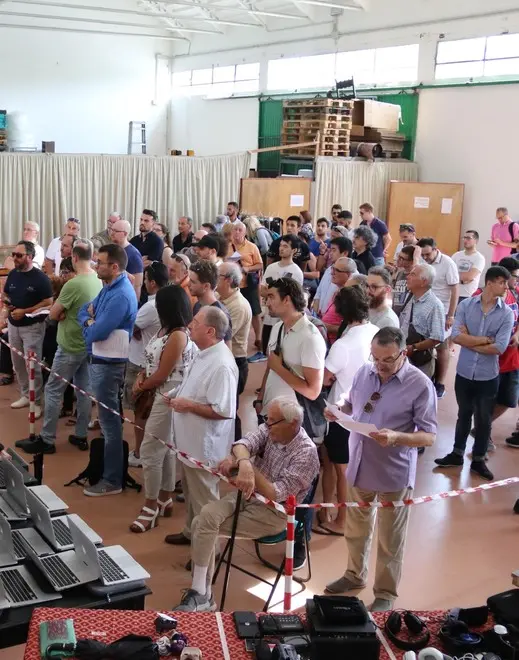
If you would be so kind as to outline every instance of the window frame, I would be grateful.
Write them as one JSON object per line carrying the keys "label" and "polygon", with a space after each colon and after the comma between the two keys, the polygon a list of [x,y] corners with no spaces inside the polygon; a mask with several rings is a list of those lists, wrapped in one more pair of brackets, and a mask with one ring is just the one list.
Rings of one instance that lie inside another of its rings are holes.
{"label": "window frame", "polygon": [[[513,33],[509,34],[493,35],[481,37],[442,41],[438,42],[435,55],[435,75],[434,77],[435,81],[442,80],[468,80],[495,79],[505,77],[518,77],[519,73],[515,74],[499,73],[486,74],[486,63],[505,62],[517,61],[519,65],[519,45],[517,55],[513,55],[504,57],[487,57],[489,39],[494,39],[500,37],[505,37],[515,35],[519,36],[519,33]],[[484,39],[483,57],[479,59],[461,60],[438,61],[438,55],[442,43],[446,43],[455,42],[460,43],[464,41],[473,41],[476,39]],[[476,76],[472,75],[452,77],[438,77],[438,68],[453,65],[475,65],[481,63],[481,75]]]}

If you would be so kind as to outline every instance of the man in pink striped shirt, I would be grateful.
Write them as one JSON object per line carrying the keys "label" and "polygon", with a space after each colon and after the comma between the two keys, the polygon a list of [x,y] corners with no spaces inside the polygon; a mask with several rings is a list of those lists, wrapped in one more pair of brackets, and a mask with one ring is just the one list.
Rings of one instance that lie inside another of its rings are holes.
{"label": "man in pink striped shirt", "polygon": [[504,258],[516,253],[519,240],[519,224],[511,220],[508,209],[504,207],[499,207],[496,212],[496,216],[497,222],[492,226],[491,237],[487,242],[493,248],[492,255],[492,265],[496,265]]}

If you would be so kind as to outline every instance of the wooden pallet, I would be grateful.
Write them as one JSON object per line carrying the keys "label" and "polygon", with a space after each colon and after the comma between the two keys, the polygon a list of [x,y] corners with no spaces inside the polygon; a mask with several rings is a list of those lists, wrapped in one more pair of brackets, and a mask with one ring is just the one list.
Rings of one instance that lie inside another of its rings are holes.
{"label": "wooden pallet", "polygon": [[354,108],[354,100],[319,98],[315,98],[313,99],[289,100],[285,100],[283,104],[284,108],[304,107],[335,108]]}

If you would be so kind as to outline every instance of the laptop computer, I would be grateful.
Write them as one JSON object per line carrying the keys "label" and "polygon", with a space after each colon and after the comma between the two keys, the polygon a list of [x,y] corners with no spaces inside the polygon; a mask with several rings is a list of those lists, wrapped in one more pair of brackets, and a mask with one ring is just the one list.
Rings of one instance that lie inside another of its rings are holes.
{"label": "laptop computer", "polygon": [[0,461],[0,488],[6,488],[5,471],[4,469],[6,464],[11,464],[19,470],[23,477],[25,485],[32,485],[37,484],[37,481],[33,474],[29,473],[29,464],[18,454],[11,448],[7,448],[5,449],[11,460],[9,461]]}
{"label": "laptop computer", "polygon": [[[23,475],[11,462],[7,462],[4,468],[4,476],[6,484],[6,490],[0,493],[0,511],[9,521],[22,521],[28,519],[27,488],[24,484]],[[55,494],[51,489],[46,486],[33,486],[29,488],[52,513],[64,511],[68,510],[68,505]]]}
{"label": "laptop computer", "polygon": [[68,522],[73,519],[77,526],[81,528],[91,541],[98,544],[102,543],[101,537],[97,534],[76,514],[65,515],[52,518],[48,509],[39,499],[39,498],[27,488],[26,494],[28,506],[29,506],[30,516],[38,530],[56,551],[64,551],[73,549],[74,545]]}
{"label": "laptop computer", "polygon": [[0,515],[0,567],[10,566],[22,561],[28,557],[27,545],[29,545],[38,556],[54,553],[53,550],[44,540],[35,528],[31,527],[15,530],[11,529],[9,522]]}
{"label": "laptop computer", "polygon": [[61,594],[56,592],[45,592],[37,583],[25,566],[18,566],[10,568],[4,568],[0,569],[0,609],[17,608],[57,600],[62,598]]}
{"label": "laptop computer", "polygon": [[149,578],[149,574],[123,550],[124,556],[116,545],[116,560],[109,554],[114,548],[103,548],[98,551],[96,547],[73,521],[69,519],[69,527],[74,543],[74,550],[41,557],[36,556],[33,551],[29,550],[30,557],[57,591],[61,591],[101,579],[104,584],[117,585],[137,582],[141,583],[144,579]]}

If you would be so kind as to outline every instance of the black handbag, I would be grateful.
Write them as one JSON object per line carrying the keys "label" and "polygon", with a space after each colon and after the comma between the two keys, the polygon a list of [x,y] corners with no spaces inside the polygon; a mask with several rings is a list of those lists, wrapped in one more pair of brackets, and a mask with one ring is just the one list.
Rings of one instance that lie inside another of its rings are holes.
{"label": "black handbag", "polygon": [[[426,349],[422,350],[414,350],[408,358],[411,363],[412,364],[417,367],[421,367],[429,363],[433,358],[433,349]],[[412,322],[413,318],[414,305],[412,302],[407,339],[407,345],[412,345],[428,339],[419,333],[418,333]]]}

